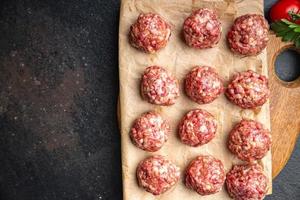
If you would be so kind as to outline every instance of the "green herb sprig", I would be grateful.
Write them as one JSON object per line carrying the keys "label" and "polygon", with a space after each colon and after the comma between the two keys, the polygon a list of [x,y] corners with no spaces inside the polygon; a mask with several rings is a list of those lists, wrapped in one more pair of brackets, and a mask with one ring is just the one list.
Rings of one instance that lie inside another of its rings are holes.
{"label": "green herb sprig", "polygon": [[293,22],[289,21],[285,19],[282,19],[271,24],[271,28],[276,34],[276,36],[282,37],[282,40],[287,42],[288,41],[293,42],[297,48],[300,48],[300,25],[295,23],[295,21],[300,19],[300,14],[293,13],[289,13],[291,17]]}
{"label": "green herb sprig", "polygon": [[300,20],[300,13],[289,12],[289,14],[291,17],[293,22],[297,20]]}

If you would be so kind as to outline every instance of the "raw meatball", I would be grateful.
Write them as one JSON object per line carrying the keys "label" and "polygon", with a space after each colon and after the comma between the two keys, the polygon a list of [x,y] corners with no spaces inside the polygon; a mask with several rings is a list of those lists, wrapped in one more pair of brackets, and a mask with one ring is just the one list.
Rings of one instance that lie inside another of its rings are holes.
{"label": "raw meatball", "polygon": [[152,156],[140,162],[137,168],[137,177],[139,185],[145,189],[146,191],[156,195],[162,194],[168,190],[178,182],[180,175],[180,171],[179,167],[178,167],[170,161],[159,155],[155,155],[157,156]]}
{"label": "raw meatball", "polygon": [[150,112],[145,113],[135,120],[135,121],[131,129],[130,135],[131,139],[136,146],[141,149],[146,151],[153,152],[159,150],[164,144],[168,139],[168,136],[170,131],[170,127],[168,123],[163,119],[161,115],[155,112],[152,111]]}
{"label": "raw meatball", "polygon": [[158,66],[151,66],[147,68],[142,76],[141,85],[141,91],[142,97],[150,103],[158,105],[170,105],[174,104],[176,100],[179,96],[179,85],[177,79],[170,73],[163,68]]}
{"label": "raw meatball", "polygon": [[250,161],[262,159],[269,150],[271,146],[271,136],[269,130],[265,129],[262,124],[256,121],[252,120],[246,120],[244,119],[234,127],[229,134],[228,147],[231,152],[237,155],[238,158],[245,161]]}
{"label": "raw meatball", "polygon": [[235,104],[245,109],[254,108],[260,106],[261,106],[266,102],[268,98],[270,93],[268,83],[268,79],[264,76],[257,73],[251,70],[246,71],[242,72],[236,74],[233,78],[231,82],[228,86],[226,93],[227,98],[230,100]]}
{"label": "raw meatball", "polygon": [[222,81],[218,74],[213,68],[206,66],[197,66],[191,71],[187,74],[185,81],[185,90],[187,95],[194,101],[200,104],[204,104],[209,103],[215,100],[224,90]]}
{"label": "raw meatball", "polygon": [[238,200],[262,200],[265,196],[267,192],[268,179],[267,178],[263,171],[262,167],[260,165],[256,164],[250,164],[248,165],[235,165],[231,171],[227,173],[226,178],[226,182],[227,190],[229,194],[233,199]]}
{"label": "raw meatball", "polygon": [[183,143],[194,147],[206,144],[207,143],[213,139],[216,133],[217,127],[217,122],[213,115],[206,111],[201,109],[196,109],[189,112],[184,116],[179,125],[179,134],[180,138]]}
{"label": "raw meatball", "polygon": [[185,21],[183,27],[183,32],[186,43],[190,46],[199,49],[210,48],[216,45],[219,41],[221,37],[222,27],[221,28],[221,23],[215,11],[205,8],[201,8],[201,9],[194,11]]}
{"label": "raw meatball", "polygon": [[189,165],[186,170],[186,178],[185,180],[186,186],[194,190],[201,195],[208,195],[216,193],[220,191],[225,181],[225,172],[224,167],[221,161],[211,156],[198,156],[197,158],[192,161]]}
{"label": "raw meatball", "polygon": [[129,36],[130,41],[131,45],[147,53],[154,53],[159,50],[165,47],[171,35],[171,30],[169,24],[160,17],[159,15],[151,13],[146,13],[148,14],[140,14],[136,22],[131,26]]}
{"label": "raw meatball", "polygon": [[254,14],[247,14],[237,18],[234,23],[227,35],[228,42],[231,50],[236,53],[241,55],[250,56],[259,54],[262,50],[266,48],[269,39],[268,34],[269,28],[268,23],[262,15]]}

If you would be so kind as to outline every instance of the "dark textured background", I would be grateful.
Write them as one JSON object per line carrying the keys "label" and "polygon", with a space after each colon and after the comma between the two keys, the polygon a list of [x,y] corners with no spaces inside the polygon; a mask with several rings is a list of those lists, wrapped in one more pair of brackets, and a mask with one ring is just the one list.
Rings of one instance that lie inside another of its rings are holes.
{"label": "dark textured background", "polygon": [[[120,136],[118,131],[116,115],[116,107],[118,92],[118,29],[119,1],[115,0],[1,0],[0,5],[0,159],[0,200],[92,200],[107,199],[118,200],[122,199],[121,178],[120,147]],[[287,166],[274,182],[274,194],[266,199],[300,199],[300,174],[299,170],[300,152],[300,144],[298,143],[295,151]],[[296,74],[279,68],[280,73],[288,79]],[[284,63],[291,60],[286,56],[282,56],[279,62]],[[266,5],[271,5],[272,1],[266,1]]]}

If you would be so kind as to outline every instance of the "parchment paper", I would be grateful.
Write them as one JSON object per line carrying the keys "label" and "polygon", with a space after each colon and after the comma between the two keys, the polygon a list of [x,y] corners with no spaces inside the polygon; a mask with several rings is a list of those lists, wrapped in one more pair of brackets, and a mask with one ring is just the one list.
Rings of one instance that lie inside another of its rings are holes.
{"label": "parchment paper", "polygon": [[[196,65],[208,65],[215,67],[227,85],[231,77],[236,72],[251,69],[267,76],[267,62],[266,51],[255,57],[241,57],[233,55],[227,47],[226,34],[235,17],[248,13],[263,13],[263,0],[257,0],[172,0],[122,0],[120,17],[119,40],[119,64],[120,86],[120,120],[122,144],[123,193],[124,200],[150,200],[154,199],[167,200],[182,200],[187,199],[192,200],[201,199],[210,200],[214,199],[221,200],[230,199],[225,189],[216,194],[203,197],[184,186],[184,171],[189,162],[199,154],[210,154],[223,161],[226,171],[230,170],[233,164],[241,162],[234,155],[229,152],[226,146],[227,135],[234,125],[243,117],[257,120],[263,123],[266,127],[270,128],[269,103],[267,103],[260,109],[254,110],[243,110],[231,103],[222,95],[211,104],[199,105],[188,99],[183,90],[183,80],[188,71]],[[201,7],[207,7],[216,9],[222,22],[223,33],[221,41],[216,48],[202,50],[196,50],[185,45],[182,39],[181,33],[183,21],[192,11]],[[128,34],[130,26],[142,12],[153,12],[160,15],[172,25],[172,35],[166,48],[153,55],[143,53],[131,47],[128,41]],[[160,154],[165,156],[181,168],[181,179],[174,188],[159,196],[154,196],[138,187],[136,179],[136,167],[141,160],[153,154]],[[159,65],[164,67],[174,74],[180,82],[181,90],[181,95],[174,105],[166,107],[152,105],[141,99],[139,88],[141,75],[146,67],[151,65]],[[171,124],[172,131],[168,141],[159,152],[148,153],[135,147],[130,140],[129,133],[133,121],[141,114],[152,109],[161,113]],[[180,120],[186,112],[196,108],[203,108],[214,114],[218,121],[218,128],[216,136],[212,141],[203,146],[195,148],[185,145],[178,140],[177,126]],[[269,187],[269,193],[271,193],[272,184],[271,169],[271,151],[260,162],[270,180]]]}

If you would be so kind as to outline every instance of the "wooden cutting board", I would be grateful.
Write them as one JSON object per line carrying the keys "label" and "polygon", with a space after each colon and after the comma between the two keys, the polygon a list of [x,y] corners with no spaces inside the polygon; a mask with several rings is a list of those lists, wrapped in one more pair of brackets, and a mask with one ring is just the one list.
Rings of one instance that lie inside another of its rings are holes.
{"label": "wooden cutting board", "polygon": [[[277,56],[284,50],[289,48],[293,48],[292,44],[283,42],[271,32],[270,37],[270,41],[267,50],[268,56],[269,72],[271,95],[270,99],[271,113],[272,144],[272,175],[274,179],[285,166],[289,159],[292,153],[296,143],[298,136],[300,132],[300,77],[296,80],[292,82],[284,82],[280,80],[277,76],[275,72],[275,61]],[[119,103],[118,101],[118,120],[119,118]]]}
{"label": "wooden cutting board", "polygon": [[[271,118],[272,144],[272,175],[274,179],[284,167],[289,159],[292,153],[300,131],[300,77],[294,81],[290,82],[285,82],[279,79],[275,73],[275,68],[274,66],[276,58],[282,51],[289,48],[293,48],[292,43],[287,43],[281,42],[281,39],[276,37],[274,34],[270,34],[270,40],[269,44],[267,48],[268,57],[269,73],[269,80],[271,92],[270,102]],[[298,50],[299,54],[300,52],[299,48]]]}

